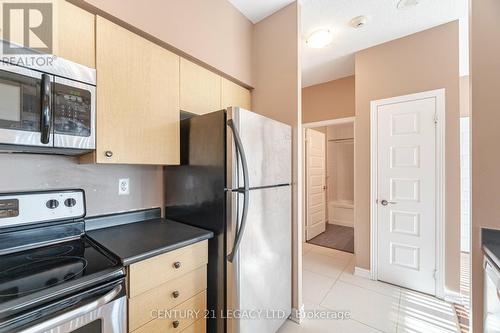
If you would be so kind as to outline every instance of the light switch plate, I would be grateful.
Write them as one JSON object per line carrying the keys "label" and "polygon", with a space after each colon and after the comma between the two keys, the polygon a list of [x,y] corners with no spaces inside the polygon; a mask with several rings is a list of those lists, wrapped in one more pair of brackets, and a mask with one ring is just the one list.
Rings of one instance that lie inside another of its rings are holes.
{"label": "light switch plate", "polygon": [[130,193],[129,178],[123,178],[119,179],[119,185],[118,194],[121,195],[129,195]]}

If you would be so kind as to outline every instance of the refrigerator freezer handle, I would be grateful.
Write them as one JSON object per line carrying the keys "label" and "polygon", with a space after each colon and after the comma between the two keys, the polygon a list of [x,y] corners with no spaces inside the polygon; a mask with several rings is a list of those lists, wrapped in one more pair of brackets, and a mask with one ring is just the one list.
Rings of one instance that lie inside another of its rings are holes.
{"label": "refrigerator freezer handle", "polygon": [[233,121],[230,119],[227,123],[231,130],[232,130],[237,154],[239,154],[241,161],[243,173],[243,178],[244,182],[243,187],[238,189],[238,192],[243,193],[244,198],[241,221],[237,230],[232,250],[230,254],[228,254],[227,258],[229,262],[233,262],[234,257],[236,254],[242,239],[246,224],[247,220],[247,216],[249,200],[249,175],[247,162],[246,157],[240,137],[238,132],[234,125]]}

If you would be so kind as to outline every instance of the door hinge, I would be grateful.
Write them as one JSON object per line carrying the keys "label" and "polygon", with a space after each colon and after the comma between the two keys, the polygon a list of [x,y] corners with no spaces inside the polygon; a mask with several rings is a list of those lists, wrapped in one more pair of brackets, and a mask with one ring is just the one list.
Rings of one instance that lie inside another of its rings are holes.
{"label": "door hinge", "polygon": [[437,124],[438,124],[439,119],[437,114],[435,114],[434,117],[434,123]]}
{"label": "door hinge", "polygon": [[436,281],[437,277],[437,269],[434,269],[433,276],[433,277]]}

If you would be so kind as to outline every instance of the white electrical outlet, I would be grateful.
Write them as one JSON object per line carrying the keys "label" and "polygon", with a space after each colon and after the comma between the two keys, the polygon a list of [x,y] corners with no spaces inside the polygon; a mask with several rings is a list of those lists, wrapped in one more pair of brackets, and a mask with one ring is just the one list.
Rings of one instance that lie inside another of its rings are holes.
{"label": "white electrical outlet", "polygon": [[119,179],[119,189],[118,194],[121,195],[129,195],[130,193],[129,178],[121,178],[123,179]]}

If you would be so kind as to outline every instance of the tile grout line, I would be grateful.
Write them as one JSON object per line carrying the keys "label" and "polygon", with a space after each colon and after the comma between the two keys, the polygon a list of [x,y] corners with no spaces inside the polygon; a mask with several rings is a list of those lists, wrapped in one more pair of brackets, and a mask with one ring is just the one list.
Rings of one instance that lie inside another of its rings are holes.
{"label": "tile grout line", "polygon": [[388,333],[377,328],[362,322],[356,319],[352,318],[349,319],[358,323],[368,327],[379,332],[384,333]]}
{"label": "tile grout line", "polygon": [[[353,256],[347,263],[341,271],[337,278],[335,278],[334,282],[325,295],[318,306],[325,308],[322,304],[326,298],[333,288],[339,281],[361,289],[373,292],[378,294],[378,295],[397,300],[397,308],[395,322],[395,332],[397,333],[399,328],[399,316],[401,308],[402,296],[402,288],[398,286],[394,286],[397,290],[397,297],[391,296],[388,295],[350,282],[341,280],[340,279],[343,273],[347,272],[347,269],[352,261],[356,258]],[[380,330],[379,329],[351,317],[350,320],[352,320],[375,330],[379,332],[386,333]],[[333,278],[321,273],[314,272],[303,268],[303,270],[332,279]],[[308,253],[314,252],[316,254],[328,257],[332,258],[331,257],[322,253],[315,252],[312,248]],[[356,276],[354,275],[349,272],[350,275]],[[333,259],[338,259],[337,257]]]}
{"label": "tile grout line", "polygon": [[331,291],[336,284],[340,278],[340,277],[344,272],[345,270],[349,265],[352,260],[354,260],[354,258],[351,258],[351,259],[344,267],[341,271],[337,278],[336,278],[334,282],[325,295],[322,299],[319,305],[323,307],[322,304],[323,302]]}

